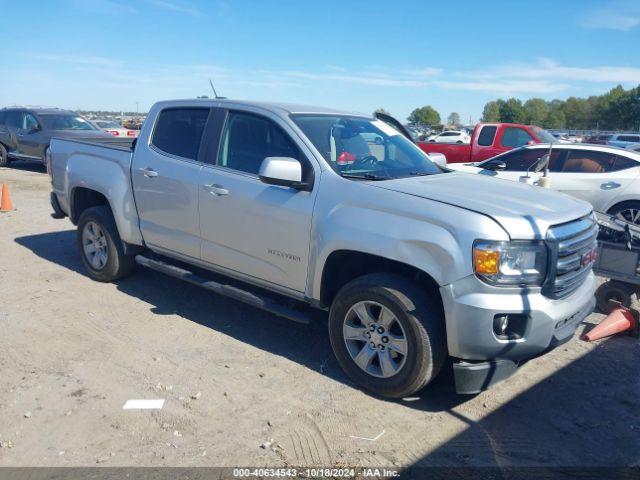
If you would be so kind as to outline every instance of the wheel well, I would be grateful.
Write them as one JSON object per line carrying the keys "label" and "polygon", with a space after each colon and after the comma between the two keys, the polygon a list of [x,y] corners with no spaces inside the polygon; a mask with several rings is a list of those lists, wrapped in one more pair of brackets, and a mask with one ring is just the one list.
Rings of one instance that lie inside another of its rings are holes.
{"label": "wheel well", "polygon": [[321,306],[326,307],[330,306],[335,296],[342,287],[355,278],[368,274],[385,272],[398,274],[416,281],[418,285],[426,290],[434,291],[441,300],[438,283],[431,276],[419,269],[407,264],[371,254],[347,250],[340,250],[330,254],[324,266],[321,284],[321,293],[320,297]]}
{"label": "wheel well", "polygon": [[106,197],[97,191],[82,187],[76,187],[73,191],[71,202],[71,221],[76,224],[81,214],[87,209],[91,207],[103,205],[110,206]]}
{"label": "wheel well", "polygon": [[629,205],[640,205],[640,201],[638,200],[627,200],[616,203],[607,210],[607,212],[611,212],[617,208]]}

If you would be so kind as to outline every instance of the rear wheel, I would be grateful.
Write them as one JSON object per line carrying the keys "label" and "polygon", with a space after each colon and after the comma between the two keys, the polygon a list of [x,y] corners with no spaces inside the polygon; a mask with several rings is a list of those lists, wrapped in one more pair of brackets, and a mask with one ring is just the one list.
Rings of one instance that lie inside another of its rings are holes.
{"label": "rear wheel", "polygon": [[2,144],[0,144],[0,167],[6,167],[9,165],[10,161],[6,147]]}
{"label": "rear wheel", "polygon": [[367,275],[354,280],[343,287],[336,297],[331,308],[329,320],[329,330],[332,347],[340,365],[350,378],[365,389],[382,396],[394,398],[406,397],[421,389],[437,375],[447,356],[443,314],[440,302],[434,295],[421,289],[411,281],[398,275],[381,273]]}
{"label": "rear wheel", "polygon": [[113,215],[108,207],[104,206],[90,207],[82,213],[78,222],[77,241],[83,263],[90,277],[95,280],[103,282],[110,282],[124,277],[130,274],[134,267],[135,263],[133,255],[125,255],[122,242],[119,236]]}

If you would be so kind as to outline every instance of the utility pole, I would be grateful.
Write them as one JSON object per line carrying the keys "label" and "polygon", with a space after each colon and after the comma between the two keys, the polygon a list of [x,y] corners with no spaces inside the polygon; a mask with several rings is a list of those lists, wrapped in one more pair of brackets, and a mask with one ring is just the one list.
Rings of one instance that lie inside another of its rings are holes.
{"label": "utility pole", "polygon": [[136,101],[136,114],[140,113],[139,112],[139,102]]}

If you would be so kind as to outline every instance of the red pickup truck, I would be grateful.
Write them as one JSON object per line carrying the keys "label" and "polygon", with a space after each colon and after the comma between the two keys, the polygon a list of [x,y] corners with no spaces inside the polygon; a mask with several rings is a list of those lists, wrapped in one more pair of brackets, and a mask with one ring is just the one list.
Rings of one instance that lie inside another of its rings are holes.
{"label": "red pickup truck", "polygon": [[536,126],[530,126],[518,124],[502,123],[482,123],[475,127],[469,144],[453,143],[438,143],[425,141],[417,142],[418,146],[427,153],[441,153],[445,155],[448,163],[478,162],[487,159],[514,148],[529,144],[542,143],[551,143],[557,140],[548,132]]}

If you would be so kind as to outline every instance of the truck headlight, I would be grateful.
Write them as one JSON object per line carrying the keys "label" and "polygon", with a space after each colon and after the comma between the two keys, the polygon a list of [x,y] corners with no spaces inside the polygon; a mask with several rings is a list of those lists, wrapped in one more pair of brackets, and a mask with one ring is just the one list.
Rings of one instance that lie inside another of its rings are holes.
{"label": "truck headlight", "polygon": [[546,276],[547,264],[547,248],[543,241],[491,241],[477,240],[473,247],[473,261],[474,271],[479,278],[489,284],[502,286],[525,285],[542,285]]}

